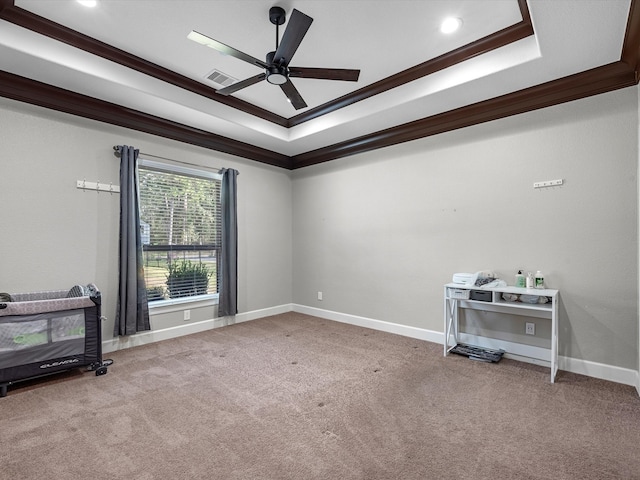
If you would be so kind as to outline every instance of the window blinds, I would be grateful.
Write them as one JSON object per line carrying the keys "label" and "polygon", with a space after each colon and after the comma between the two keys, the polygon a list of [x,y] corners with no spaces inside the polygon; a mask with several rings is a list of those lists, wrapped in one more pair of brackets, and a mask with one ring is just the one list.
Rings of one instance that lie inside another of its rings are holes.
{"label": "window blinds", "polygon": [[196,296],[217,293],[217,276],[218,254],[221,236],[220,176],[181,167],[173,167],[149,161],[141,161],[138,173],[141,212],[140,225],[143,248],[143,260],[149,301]]}

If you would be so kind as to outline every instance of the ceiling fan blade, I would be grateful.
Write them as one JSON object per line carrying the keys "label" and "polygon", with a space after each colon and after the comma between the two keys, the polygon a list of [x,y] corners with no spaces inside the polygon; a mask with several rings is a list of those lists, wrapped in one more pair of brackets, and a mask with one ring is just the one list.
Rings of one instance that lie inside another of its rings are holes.
{"label": "ceiling fan blade", "polygon": [[249,86],[253,85],[265,79],[267,74],[262,73],[255,76],[235,83],[227,87],[220,89],[216,90],[216,93],[227,96]]}
{"label": "ceiling fan blade", "polygon": [[242,52],[236,49],[211,38],[196,31],[192,31],[188,34],[187,38],[198,43],[214,49],[219,52],[225,55],[229,55],[262,68],[267,68],[268,65],[263,61]]}
{"label": "ceiling fan blade", "polygon": [[289,76],[294,77],[316,79],[336,80],[345,81],[358,81],[360,70],[348,69],[309,68],[302,67],[289,67]]}
{"label": "ceiling fan blade", "polygon": [[296,110],[298,110],[307,107],[306,103],[300,94],[291,81],[288,80],[286,83],[280,85],[280,87]]}
{"label": "ceiling fan blade", "polygon": [[313,21],[312,18],[297,10],[293,9],[288,23],[280,43],[274,55],[274,61],[279,62],[283,65],[288,65]]}

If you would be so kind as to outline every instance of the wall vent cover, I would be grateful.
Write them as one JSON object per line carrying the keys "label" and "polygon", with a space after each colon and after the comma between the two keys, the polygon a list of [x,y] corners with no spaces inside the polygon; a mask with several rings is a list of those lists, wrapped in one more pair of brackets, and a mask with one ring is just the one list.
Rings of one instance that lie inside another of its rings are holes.
{"label": "wall vent cover", "polygon": [[216,69],[215,69],[206,75],[206,77],[209,80],[223,87],[226,87],[231,85],[238,81],[237,79],[226,74]]}

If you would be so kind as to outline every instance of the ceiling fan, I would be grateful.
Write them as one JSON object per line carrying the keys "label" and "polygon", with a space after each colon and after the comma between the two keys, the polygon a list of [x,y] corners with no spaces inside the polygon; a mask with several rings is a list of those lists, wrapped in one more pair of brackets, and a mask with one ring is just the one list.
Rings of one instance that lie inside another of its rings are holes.
{"label": "ceiling fan", "polygon": [[349,81],[357,81],[360,71],[351,69],[308,68],[289,66],[290,62],[313,21],[312,18],[294,8],[280,43],[278,27],[285,23],[286,18],[285,9],[275,6],[269,9],[269,21],[276,26],[276,50],[267,53],[265,62],[193,30],[187,37],[191,40],[264,69],[264,72],[221,89],[215,90],[218,94],[229,95],[266,79],[270,83],[279,86],[296,110],[308,107],[290,79],[295,77],[317,79]]}

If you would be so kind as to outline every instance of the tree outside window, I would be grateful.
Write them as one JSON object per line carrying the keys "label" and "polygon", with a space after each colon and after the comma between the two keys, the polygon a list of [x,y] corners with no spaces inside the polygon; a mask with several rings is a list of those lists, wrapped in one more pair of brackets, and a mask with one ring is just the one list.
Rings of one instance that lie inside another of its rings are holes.
{"label": "tree outside window", "polygon": [[220,176],[207,172],[161,164],[142,159],[138,171],[141,210],[140,215],[141,236],[143,240],[143,261],[149,302],[168,299],[196,297],[218,293],[217,269],[221,233]]}

